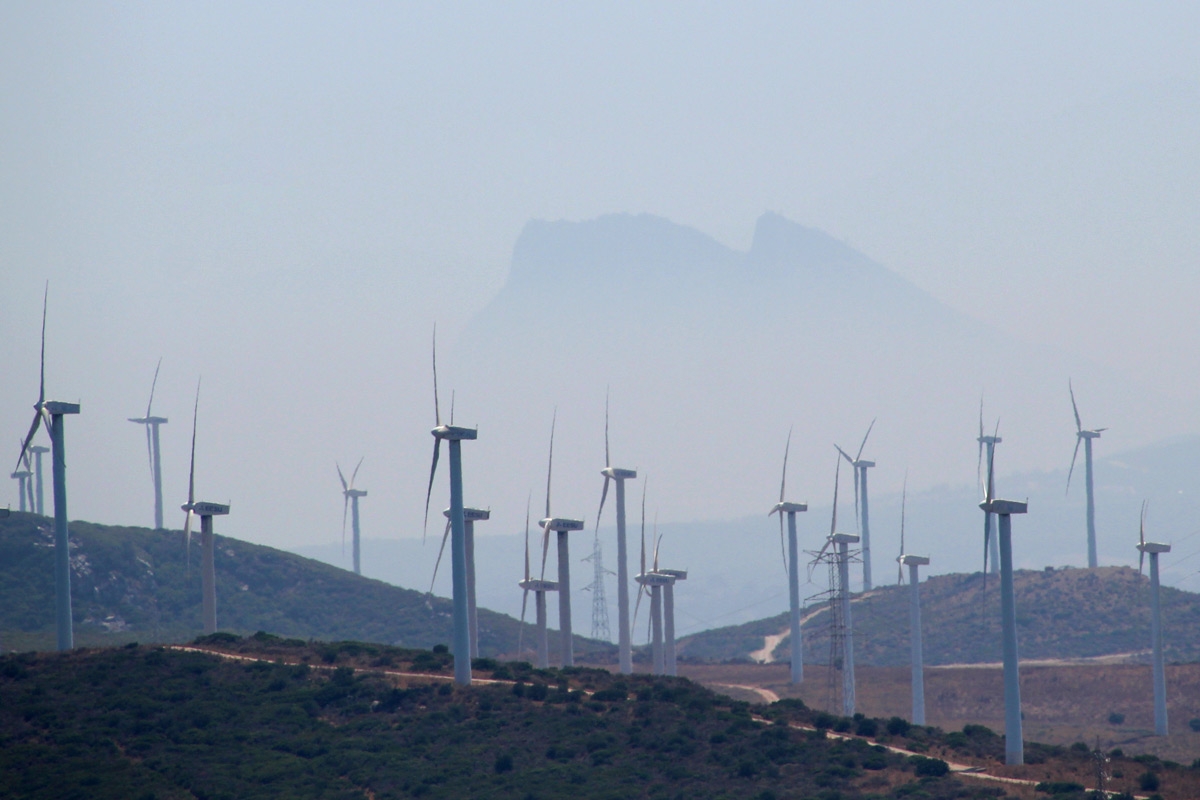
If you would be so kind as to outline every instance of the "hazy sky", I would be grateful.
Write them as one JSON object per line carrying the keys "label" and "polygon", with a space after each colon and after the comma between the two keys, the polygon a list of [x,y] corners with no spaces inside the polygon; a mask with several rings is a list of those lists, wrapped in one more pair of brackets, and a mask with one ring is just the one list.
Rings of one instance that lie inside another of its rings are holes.
{"label": "hazy sky", "polygon": [[[1108,364],[1180,409],[1161,429],[1198,433],[1193,411],[1200,398],[1200,150],[1200,5],[1183,3],[473,4],[9,3],[0,6],[0,369],[0,416],[14,455],[35,401],[42,282],[51,280],[47,381],[49,398],[82,401],[83,414],[68,426],[71,516],[103,522],[149,524],[152,501],[141,432],[124,418],[143,413],[156,359],[164,357],[155,410],[172,420],[163,432],[168,521],[181,524],[192,392],[203,374],[196,487],[201,498],[234,504],[220,532],[276,546],[325,542],[339,533],[341,509],[333,462],[351,466],[363,454],[364,524],[374,536],[410,535],[419,519],[431,442],[427,344],[435,319],[447,344],[504,283],[514,240],[530,219],[585,219],[612,212],[650,212],[746,248],[757,216],[769,209],[844,239],[946,303],[1027,340]],[[1013,457],[1010,469],[1064,466],[1038,451]],[[730,517],[760,510],[761,495],[723,512]],[[1124,446],[1117,421],[1105,444]]]}

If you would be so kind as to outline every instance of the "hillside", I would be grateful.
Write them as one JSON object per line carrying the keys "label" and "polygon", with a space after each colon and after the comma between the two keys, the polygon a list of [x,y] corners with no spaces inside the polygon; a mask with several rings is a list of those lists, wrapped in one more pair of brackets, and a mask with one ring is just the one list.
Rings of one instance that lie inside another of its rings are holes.
{"label": "hillside", "polygon": [[[7,796],[30,798],[346,797],[681,798],[924,798],[928,800],[1042,796],[1033,784],[1062,789],[1054,795],[1079,800],[1092,763],[1088,750],[1028,744],[1029,767],[999,766],[1003,739],[975,725],[949,735],[894,719],[842,718],[810,710],[794,699],[755,710],[682,679],[619,678],[600,670],[538,671],[523,663],[476,662],[476,676],[489,679],[462,690],[448,682],[448,654],[353,643],[326,645],[261,635],[246,639],[222,634],[201,639],[190,649],[139,646],[0,657],[0,767]],[[1200,770],[1150,760],[1115,759],[1127,786],[1149,772],[1165,800],[1195,796]],[[1009,784],[951,772],[944,759],[1017,779]]]}
{"label": "hillside", "polygon": [[[363,577],[311,559],[218,535],[215,540],[219,628],[247,634],[261,630],[284,636],[330,640],[350,639],[425,648],[452,641],[451,601]],[[114,527],[76,521],[70,522],[73,604],[76,645],[87,646],[189,640],[200,632],[200,554],[197,536],[193,538],[189,567],[181,531],[155,532],[144,528]],[[54,644],[53,541],[49,519],[15,512],[0,519],[0,645],[5,650],[50,649]],[[516,650],[519,622],[511,617],[479,609],[480,654],[493,655]],[[576,652],[583,654],[605,650],[605,645],[576,637]]]}
{"label": "hillside", "polygon": [[[1135,654],[1144,659],[1149,647],[1148,579],[1127,566],[1094,569],[1020,570],[1014,575],[1021,660],[1072,659]],[[1001,661],[999,590],[998,580],[990,576],[985,591],[982,573],[933,576],[921,583],[925,660],[929,665]],[[909,663],[908,587],[891,585],[857,597],[854,603],[855,656],[858,663],[880,666],[901,666]],[[764,637],[781,634],[788,628],[787,614],[705,632],[681,640],[682,656],[695,660],[745,660],[764,646]],[[1200,661],[1200,642],[1195,635],[1200,626],[1200,594],[1162,587],[1165,652],[1169,661]],[[808,607],[804,627],[805,663],[829,662],[828,615],[822,605]],[[782,639],[773,655],[786,660],[790,645]]]}

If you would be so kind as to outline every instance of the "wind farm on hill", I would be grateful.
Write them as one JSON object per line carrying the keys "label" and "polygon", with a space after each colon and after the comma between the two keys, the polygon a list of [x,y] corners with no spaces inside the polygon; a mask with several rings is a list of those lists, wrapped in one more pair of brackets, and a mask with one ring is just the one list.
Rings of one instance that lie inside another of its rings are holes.
{"label": "wind farm on hill", "polygon": [[[447,644],[454,685],[465,690],[477,681],[473,665],[483,658],[530,662],[538,670],[598,665],[621,675],[688,676],[724,691],[765,699],[798,698],[848,719],[886,712],[918,726],[956,720],[969,712],[946,705],[960,691],[945,682],[970,683],[970,669],[996,669],[1000,680],[985,684],[989,703],[974,710],[1002,728],[1004,761],[1010,768],[1026,764],[1027,720],[1056,737],[1072,723],[1031,714],[1028,694],[1043,706],[1044,685],[1028,675],[1049,665],[1118,662],[1124,694],[1107,697],[1107,705],[1139,709],[1140,693],[1151,699],[1152,723],[1146,731],[1102,730],[1107,741],[1153,751],[1155,737],[1173,754],[1186,747],[1184,720],[1200,720],[1200,706],[1179,691],[1194,680],[1190,672],[1166,662],[1199,661],[1200,597],[1161,585],[1160,556],[1169,563],[1172,548],[1147,531],[1147,503],[1142,499],[1137,539],[1126,537],[1127,561],[1138,553],[1138,569],[1102,565],[1097,523],[1094,441],[1108,428],[1084,429],[1071,375],[1062,376],[1061,417],[1073,416],[1075,446],[1062,490],[1066,503],[1082,448],[1084,511],[1059,530],[1059,548],[1076,554],[1085,566],[1053,565],[1039,572],[1019,568],[1025,521],[1037,515],[1036,503],[1000,492],[997,464],[1015,437],[987,424],[980,399],[974,434],[977,496],[939,502],[976,515],[984,536],[954,526],[977,555],[978,572],[945,571],[954,545],[910,522],[907,473],[899,496],[898,549],[888,553],[891,528],[872,506],[868,472],[902,468],[875,460],[871,435],[891,424],[871,418],[855,451],[829,437],[803,446],[835,461],[827,534],[803,533],[798,516],[824,511],[789,494],[789,466],[797,468],[797,430],[754,430],[761,443],[784,443],[778,499],[755,525],[777,515],[781,572],[757,570],[749,582],[787,599],[784,615],[684,631],[676,620],[720,619],[733,596],[708,590],[710,576],[756,545],[736,530],[713,540],[719,558],[700,558],[701,538],[687,526],[647,523],[647,469],[614,466],[611,444],[610,396],[605,398],[603,464],[597,455],[593,470],[602,478],[590,549],[591,583],[579,589],[569,541],[588,529],[586,509],[554,504],[556,433],[576,409],[554,407],[550,419],[540,542],[530,548],[532,490],[527,488],[522,577],[497,569],[518,547],[498,559],[488,542],[516,542],[515,537],[476,536],[475,524],[493,519],[493,505],[474,490],[472,457],[489,430],[455,424],[456,391],[451,393],[448,422],[441,415],[436,328],[428,381],[434,406],[433,449],[425,490],[422,541],[433,509],[443,446],[448,450],[449,499],[432,569],[404,590],[367,577],[378,572],[381,548],[363,533],[358,482],[363,456],[347,476],[335,462],[342,498],[342,553],[350,530],[351,570],[338,569],[221,536],[214,526],[231,512],[232,503],[197,500],[197,448],[220,447],[200,424],[200,380],[195,391],[182,535],[164,526],[161,427],[169,422],[153,406],[163,360],[156,365],[145,414],[128,420],[144,426],[153,497],[153,529],[110,528],[68,520],[64,416],[80,414],[80,405],[46,400],[46,329],[51,320],[48,283],[43,299],[40,381],[34,419],[22,441],[13,474],[21,507],[0,522],[0,545],[5,552],[0,644],[5,650],[45,649],[52,635],[57,649],[135,642],[182,642],[201,634],[265,632],[302,639],[357,640],[419,648]],[[751,259],[776,269],[794,241],[830,243],[769,216],[761,220]],[[641,481],[638,570],[630,573],[626,484]],[[485,373],[494,337],[472,349],[469,330],[452,360],[468,362],[466,374]],[[520,597],[519,618],[488,610],[491,581],[501,581],[507,609]],[[41,454],[52,454],[53,514],[44,516]],[[449,561],[450,600],[434,595],[443,558]],[[591,614],[590,636],[576,635],[573,604]],[[850,495],[840,485],[844,465],[853,481],[853,516],[838,512]],[[897,564],[896,584],[879,581],[877,566],[892,558]],[[606,587],[616,580],[616,625],[609,619]],[[615,529],[600,528],[611,488]],[[521,345],[523,333],[510,325],[506,355]],[[514,416],[528,430],[540,427],[525,408]],[[491,314],[494,323],[511,301],[502,292]],[[511,291],[537,294],[516,272]],[[1080,714],[1079,726],[1100,738],[1091,716]],[[833,263],[857,262],[833,246]],[[49,448],[34,442],[43,426],[49,431]],[[635,452],[617,425],[622,453]],[[483,471],[497,470],[494,450]],[[526,624],[530,592],[535,614]],[[805,463],[802,475],[822,471]],[[512,402],[497,392],[497,407]],[[553,543],[556,564],[547,574]]]}

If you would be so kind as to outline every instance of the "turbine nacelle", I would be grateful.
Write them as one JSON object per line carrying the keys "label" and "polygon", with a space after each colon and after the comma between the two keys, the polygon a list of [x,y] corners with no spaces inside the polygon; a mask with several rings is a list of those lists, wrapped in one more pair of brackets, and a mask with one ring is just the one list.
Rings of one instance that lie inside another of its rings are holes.
{"label": "turbine nacelle", "polygon": [[1007,500],[993,499],[979,504],[979,507],[986,512],[997,514],[1002,516],[1027,513],[1028,502],[1024,502]]}
{"label": "turbine nacelle", "polygon": [[922,566],[930,564],[930,558],[923,556],[905,554],[898,557],[897,561],[904,565],[913,565]]}
{"label": "turbine nacelle", "polygon": [[10,477],[14,479],[22,479],[31,477],[34,474],[30,471],[18,471],[11,473]]}
{"label": "turbine nacelle", "polygon": [[208,502],[197,502],[195,503],[186,503],[181,506],[181,510],[195,514],[202,517],[224,515],[230,514],[230,505]]}
{"label": "turbine nacelle", "polygon": [[539,521],[539,526],[548,531],[565,532],[580,531],[584,530],[584,520],[550,517]]}
{"label": "turbine nacelle", "polygon": [[876,462],[860,459],[853,461],[853,466],[857,468],[872,468],[876,466]]}
{"label": "turbine nacelle", "polygon": [[431,434],[436,438],[440,440],[447,440],[456,441],[477,439],[477,429],[451,425],[441,425],[431,430]]}
{"label": "turbine nacelle", "polygon": [[553,581],[538,579],[527,579],[518,583],[519,587],[526,591],[542,592],[557,591],[559,587],[557,582]]}
{"label": "turbine nacelle", "polygon": [[834,533],[829,536],[829,542],[836,544],[854,544],[860,542],[860,536],[856,534],[842,533]]}
{"label": "turbine nacelle", "polygon": [[628,480],[637,478],[637,474],[636,470],[613,467],[606,467],[600,474],[614,480]]}
{"label": "turbine nacelle", "polygon": [[1101,433],[1108,428],[1100,428],[1102,429],[1086,430],[1077,431],[1077,437],[1081,439],[1094,439],[1101,438]]}
{"label": "turbine nacelle", "polygon": [[149,416],[151,417],[135,418],[127,418],[128,421],[140,424],[164,424],[168,422],[168,418]]}
{"label": "turbine nacelle", "polygon": [[652,572],[639,574],[635,576],[635,581],[644,586],[665,586],[674,584],[676,579],[673,575],[666,574],[665,572]]}
{"label": "turbine nacelle", "polygon": [[[57,401],[49,401],[39,405],[53,416],[72,414],[80,414],[80,404]],[[38,405],[34,405],[35,410],[40,410]]]}
{"label": "turbine nacelle", "polygon": [[[490,509],[483,509],[463,507],[464,521],[468,521],[472,522],[479,521],[485,521],[490,519]],[[451,509],[447,508],[442,513],[449,520]]]}
{"label": "turbine nacelle", "polygon": [[364,497],[368,495],[368,492],[364,490],[350,489],[344,490],[344,495],[349,498]]}
{"label": "turbine nacelle", "polygon": [[654,571],[658,574],[670,576],[676,580],[686,580],[688,576],[688,570],[664,569],[658,569]]}
{"label": "turbine nacelle", "polygon": [[780,513],[794,513],[805,512],[809,509],[806,503],[781,502],[774,506],[769,514]]}
{"label": "turbine nacelle", "polygon": [[28,448],[28,452],[36,454],[42,454],[50,452],[50,448],[45,446],[37,445],[33,445]]}
{"label": "turbine nacelle", "polygon": [[1165,553],[1171,551],[1171,545],[1153,542],[1144,542],[1137,545],[1138,550],[1144,553]]}
{"label": "turbine nacelle", "polygon": [[991,435],[985,435],[977,437],[977,441],[981,444],[988,445],[988,444],[993,445],[1000,443],[1003,441],[1002,437]]}

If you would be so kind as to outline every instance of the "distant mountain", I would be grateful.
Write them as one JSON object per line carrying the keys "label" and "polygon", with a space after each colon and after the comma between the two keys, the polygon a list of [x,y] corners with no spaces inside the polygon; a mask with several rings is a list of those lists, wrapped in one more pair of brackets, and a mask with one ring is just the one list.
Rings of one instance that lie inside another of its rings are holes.
{"label": "distant mountain", "polygon": [[[989,429],[1003,417],[996,469],[1002,474],[1067,468],[1076,437],[1066,383],[1072,377],[1086,423],[1111,427],[1097,447],[1097,457],[1143,445],[1158,403],[1102,367],[1008,336],[947,305],[846,243],[772,213],[758,219],[748,249],[738,250],[669,220],[647,215],[612,215],[579,222],[529,222],[515,245],[509,280],[442,357],[443,387],[457,387],[458,419],[481,429],[466,459],[475,504],[486,505],[516,533],[531,489],[534,509],[541,509],[551,414],[558,407],[554,489],[554,512],[592,518],[599,500],[604,453],[604,401],[610,395],[612,458],[649,478],[648,513],[671,522],[731,520],[764,513],[776,499],[784,438],[794,425],[788,492],[816,508],[833,495],[834,442],[855,448],[873,418],[879,418],[863,456],[878,462],[870,477],[873,498],[898,493],[907,472],[914,495],[941,486],[970,487],[976,480],[976,437],[981,393]],[[959,514],[938,511],[921,522],[929,539],[962,536]],[[631,516],[635,516],[641,485],[630,483]],[[899,521],[879,514],[878,530],[896,526]],[[849,510],[849,480],[842,495]]]}
{"label": "distant mountain", "polygon": [[[365,641],[425,648],[452,641],[451,601],[367,578],[317,561],[227,537],[216,536],[217,607],[220,630],[241,633],[265,632],[288,637]],[[201,630],[199,537],[193,539],[189,566],[180,531],[157,532],[142,528],[109,527],[74,520],[70,525],[73,605],[77,646],[115,645],[130,642],[172,642],[192,640]],[[48,519],[16,512],[0,519],[0,645],[5,651],[53,648],[54,638],[53,540]],[[491,656],[516,650],[518,620],[480,608],[479,629],[481,654]],[[576,636],[576,652],[589,653],[605,647]]]}
{"label": "distant mountain", "polygon": [[[1150,648],[1148,578],[1127,567],[1104,567],[1096,569],[1020,570],[1015,576],[1019,653],[1023,660],[1094,658],[1104,656],[1129,656],[1129,660],[1147,661]],[[999,583],[990,577],[985,588],[982,573],[940,575],[921,582],[924,656],[927,664],[988,663],[1001,661]],[[890,585],[857,597],[853,604],[856,662],[879,666],[902,666],[910,663],[908,586]],[[698,633],[679,642],[682,657],[703,660],[748,660],[764,647],[765,637],[786,633],[788,623],[786,613],[742,625]],[[1200,643],[1194,634],[1200,626],[1200,594],[1163,587],[1164,650],[1169,661],[1200,661]],[[804,629],[805,663],[829,664],[830,650],[828,605],[809,605]],[[778,639],[771,659],[788,659],[789,643]]]}

